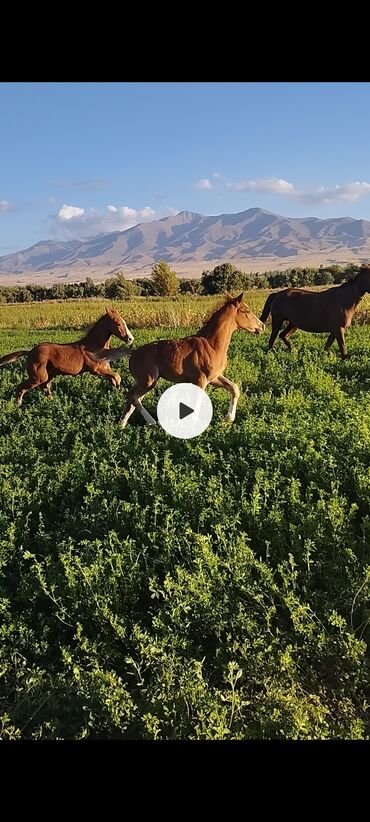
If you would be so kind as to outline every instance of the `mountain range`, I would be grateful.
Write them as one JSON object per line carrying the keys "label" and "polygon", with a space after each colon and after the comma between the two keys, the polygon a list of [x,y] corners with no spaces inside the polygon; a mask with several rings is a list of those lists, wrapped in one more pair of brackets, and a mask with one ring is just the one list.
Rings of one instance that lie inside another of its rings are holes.
{"label": "mountain range", "polygon": [[240,213],[205,216],[187,211],[182,211],[176,215],[137,225],[124,231],[117,231],[81,241],[73,240],[62,242],[48,240],[39,242],[27,249],[0,257],[0,277],[1,283],[75,281],[89,276],[96,280],[101,280],[121,270],[127,277],[144,276],[150,273],[151,265],[163,258],[182,276],[200,276],[202,270],[212,268],[220,262],[229,261],[244,270],[258,271],[302,265],[313,265],[370,260],[370,221],[345,217],[328,219],[321,219],[314,217],[288,218],[257,208],[252,208]]}

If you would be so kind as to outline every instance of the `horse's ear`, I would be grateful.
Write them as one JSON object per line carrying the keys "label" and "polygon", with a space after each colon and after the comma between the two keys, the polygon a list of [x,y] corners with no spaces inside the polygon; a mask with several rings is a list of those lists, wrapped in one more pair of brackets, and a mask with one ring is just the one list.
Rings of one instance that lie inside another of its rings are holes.
{"label": "horse's ear", "polygon": [[225,295],[228,300],[232,300],[235,298],[226,290],[224,291]]}
{"label": "horse's ear", "polygon": [[110,317],[114,316],[113,315],[113,309],[109,308],[106,308],[106,314]]}
{"label": "horse's ear", "polygon": [[244,292],[242,292],[239,296],[234,299],[234,303],[236,306],[240,306],[242,304],[243,300]]}

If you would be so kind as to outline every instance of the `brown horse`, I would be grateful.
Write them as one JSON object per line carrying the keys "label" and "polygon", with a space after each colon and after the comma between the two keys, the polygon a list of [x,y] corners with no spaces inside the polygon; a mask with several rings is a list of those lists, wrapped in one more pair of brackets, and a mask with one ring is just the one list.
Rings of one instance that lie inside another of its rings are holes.
{"label": "brown horse", "polygon": [[128,393],[120,424],[125,427],[129,418],[136,408],[142,415],[148,424],[156,424],[155,421],[142,405],[141,400],[144,394],[153,389],[160,377],[172,382],[189,382],[204,389],[208,384],[225,389],[231,394],[230,405],[226,419],[232,422],[235,418],[236,407],[240,392],[238,386],[222,375],[227,363],[227,354],[232,334],[238,329],[259,333],[264,330],[264,325],[243,302],[243,293],[235,298],[231,297],[222,307],[217,310],[196,334],[185,338],[153,341],[138,348],[132,352],[122,347],[94,355],[94,360],[107,362],[126,356],[130,357],[129,368],[135,380],[135,384]]}
{"label": "brown horse", "polygon": [[3,356],[0,360],[0,366],[14,361],[20,357],[27,356],[26,367],[30,377],[18,386],[16,397],[18,404],[22,403],[23,396],[28,391],[38,387],[42,388],[47,396],[51,396],[51,381],[57,375],[71,375],[75,376],[84,372],[90,372],[110,381],[114,388],[119,388],[121,378],[119,374],[112,371],[107,363],[97,363],[92,357],[92,353],[108,348],[110,340],[113,335],[131,345],[133,337],[125,322],[115,309],[106,309],[106,313],[96,322],[82,339],[72,343],[60,344],[44,342],[37,345],[29,351],[19,351]]}
{"label": "brown horse", "polygon": [[347,358],[347,353],[344,338],[344,332],[351,324],[353,315],[357,306],[365,293],[370,291],[370,266],[363,266],[353,278],[340,286],[334,287],[318,292],[297,288],[288,288],[270,295],[267,299],[261,315],[261,321],[265,323],[271,311],[272,319],[272,330],[268,345],[271,350],[283,323],[286,319],[289,323],[279,335],[290,351],[291,347],[289,339],[297,329],[312,332],[330,332],[324,349],[328,351],[336,338],[338,343],[342,359]]}

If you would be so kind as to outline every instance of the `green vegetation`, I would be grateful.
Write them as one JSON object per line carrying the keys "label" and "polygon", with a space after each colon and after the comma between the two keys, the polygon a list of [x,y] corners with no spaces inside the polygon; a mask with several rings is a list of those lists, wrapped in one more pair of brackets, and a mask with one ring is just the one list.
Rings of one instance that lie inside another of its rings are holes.
{"label": "green vegetation", "polygon": [[[223,391],[209,389],[214,407],[214,421],[201,437],[188,441],[173,440],[160,428],[148,429],[136,414],[124,432],[117,425],[130,379],[126,360],[115,363],[124,380],[120,392],[110,391],[106,383],[92,376],[57,378],[52,401],[35,390],[19,410],[11,399],[23,373],[22,360],[0,369],[0,603],[0,738],[81,738],[92,737],[170,739],[329,738],[369,739],[370,492],[370,335],[367,327],[355,326],[346,334],[350,358],[343,363],[335,352],[323,353],[324,336],[297,333],[290,356],[279,342],[274,353],[265,354],[267,339],[238,332],[232,339],[227,375],[238,382],[242,391],[235,426],[222,425],[229,398]],[[0,325],[14,328],[0,333],[0,354],[30,346],[43,339],[67,341],[76,337],[76,328],[99,315],[104,302],[87,301],[70,305],[29,306],[14,306],[0,311]],[[171,328],[136,330],[134,346],[156,338],[188,333],[190,328],[173,328],[170,310],[200,314],[218,301],[195,297],[185,301],[130,300],[122,305],[128,323],[143,304],[143,322],[166,315]],[[161,382],[144,403],[152,414],[166,383]],[[50,324],[48,334],[34,328],[37,315]]]}
{"label": "green vegetation", "polygon": [[70,300],[90,298],[102,298],[123,300],[136,296],[169,296],[179,294],[197,294],[210,295],[222,293],[225,289],[231,291],[235,289],[256,289],[311,286],[327,286],[334,283],[338,284],[345,281],[359,270],[357,265],[349,264],[344,266],[332,265],[325,268],[293,268],[282,271],[252,272],[248,273],[237,269],[231,263],[224,263],[215,267],[212,271],[204,271],[200,279],[178,278],[176,272],[171,270],[167,262],[162,260],[152,267],[151,277],[128,279],[120,272],[101,283],[96,283],[88,276],[84,282],[74,283],[57,283],[50,286],[39,284],[32,284],[21,286],[0,286],[0,303],[19,303],[40,302],[47,300]]}
{"label": "green vegetation", "polygon": [[[202,326],[205,316],[220,303],[220,296],[203,296],[188,294],[174,297],[161,298],[157,297],[135,297],[123,300],[111,299],[100,299],[57,301],[24,304],[0,305],[0,330],[11,329],[45,331],[51,329],[64,330],[75,329],[74,338],[79,335],[80,330],[93,323],[105,311],[106,307],[114,306],[122,315],[131,329],[142,328],[155,328],[160,327],[167,330],[181,326]],[[255,314],[259,316],[269,292],[268,290],[253,290],[245,293],[245,300]],[[365,295],[354,317],[354,323],[359,324],[369,323],[370,317],[370,295]]]}

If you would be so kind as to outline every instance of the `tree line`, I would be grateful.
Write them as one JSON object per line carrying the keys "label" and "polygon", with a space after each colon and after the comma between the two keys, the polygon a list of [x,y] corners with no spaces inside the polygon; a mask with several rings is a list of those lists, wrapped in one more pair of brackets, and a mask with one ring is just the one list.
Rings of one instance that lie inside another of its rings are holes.
{"label": "tree line", "polygon": [[0,286],[0,303],[27,302],[38,302],[46,300],[62,300],[98,297],[110,299],[128,299],[135,296],[175,296],[179,294],[210,295],[238,289],[299,287],[338,284],[346,281],[358,271],[359,265],[349,264],[341,266],[336,264],[325,267],[297,267],[284,270],[272,270],[262,273],[241,271],[230,263],[223,263],[210,270],[204,270],[200,278],[179,278],[166,261],[160,261],[152,267],[151,276],[143,278],[128,279],[120,272],[100,283],[95,282],[88,276],[84,282],[74,283],[58,283],[51,285],[34,284],[10,286]]}

